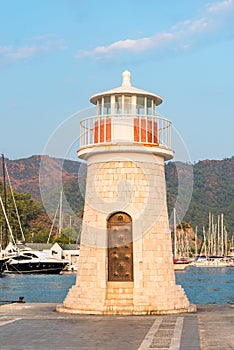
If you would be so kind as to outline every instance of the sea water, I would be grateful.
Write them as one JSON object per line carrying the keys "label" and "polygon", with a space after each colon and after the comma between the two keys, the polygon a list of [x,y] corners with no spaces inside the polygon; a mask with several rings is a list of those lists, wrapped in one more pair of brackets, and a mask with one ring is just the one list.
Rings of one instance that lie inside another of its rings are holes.
{"label": "sea water", "polygon": [[[4,303],[8,302],[17,301],[22,295],[25,302],[41,302],[62,303],[66,296],[71,286],[75,284],[76,277],[76,273],[69,273],[57,275],[18,275],[4,273],[0,279],[0,303]],[[191,303],[198,304],[234,304],[234,267],[225,267],[213,268],[188,266],[184,271],[176,272],[176,283],[182,285]]]}
{"label": "sea water", "polygon": [[234,267],[202,267],[188,266],[184,271],[176,273],[176,278],[177,284],[182,285],[191,303],[198,304],[234,304]]}
{"label": "sea water", "polygon": [[37,275],[35,274],[15,274],[3,273],[0,279],[0,303],[4,303],[14,301],[18,301],[20,296],[21,298],[23,296],[25,302],[50,302],[61,303],[65,298],[67,293],[71,286],[75,284],[76,275],[75,273],[59,274],[52,275],[42,274]]}

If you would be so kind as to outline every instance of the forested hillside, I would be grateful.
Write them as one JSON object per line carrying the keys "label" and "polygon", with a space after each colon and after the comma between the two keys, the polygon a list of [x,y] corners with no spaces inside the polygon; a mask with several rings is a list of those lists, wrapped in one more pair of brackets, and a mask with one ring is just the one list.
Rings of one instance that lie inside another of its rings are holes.
{"label": "forested hillside", "polygon": [[[233,234],[234,226],[234,157],[221,160],[208,160],[200,161],[193,165],[193,191],[191,201],[183,220],[192,224],[193,227],[198,226],[200,229],[204,226],[208,226],[208,216],[210,211],[214,216],[223,213],[225,222],[228,232]],[[178,182],[178,177],[176,164],[175,162],[171,162],[166,165],[166,175],[169,213],[172,211],[174,202],[177,194]]]}
{"label": "forested hillside", "polygon": [[[36,235],[38,241],[43,240],[45,235],[49,233],[52,220],[57,208],[60,196],[61,186],[62,184],[64,203],[65,201],[64,211],[65,227],[69,224],[69,220],[75,222],[76,226],[80,226],[80,220],[77,224],[75,217],[82,217],[85,187],[85,166],[81,167],[81,163],[74,161],[57,159],[46,156],[33,156],[27,159],[11,160],[6,159],[6,164],[14,190],[22,193],[16,193],[16,199],[22,221],[23,228],[27,236],[34,240]],[[190,198],[190,191],[193,189],[190,203],[183,219],[194,227],[197,226],[201,230],[203,226],[207,227],[208,223],[208,216],[210,211],[215,216],[222,213],[224,214],[224,223],[230,236],[234,230],[234,222],[233,218],[234,208],[234,157],[221,160],[204,160],[192,165],[183,163],[169,162],[165,166],[169,215],[170,215],[174,206],[177,201],[177,207],[179,212],[185,201]],[[11,196],[8,188],[9,195],[8,198],[8,212],[15,232],[20,235],[19,227],[17,229],[16,215],[13,209]],[[4,217],[0,207],[0,226],[4,226]],[[43,190],[40,188],[39,175],[42,177]],[[2,197],[2,183],[0,183],[0,191]],[[191,190],[191,176],[193,179],[193,186]],[[43,204],[41,201],[41,194],[43,192]],[[180,192],[180,200],[177,199],[178,192]],[[43,166],[43,173],[39,172]],[[0,167],[0,174],[3,171]]]}
{"label": "forested hillside", "polygon": [[[81,219],[83,208],[83,198],[79,191],[78,182],[78,174],[80,166],[80,162],[58,159],[45,156],[34,156],[25,159],[11,160],[5,158],[6,170],[7,198],[7,216],[15,239],[22,239],[22,231],[27,241],[46,242],[52,228],[52,238],[58,233],[59,217],[58,206],[60,198],[61,185],[63,189],[63,229],[70,228],[65,232],[71,236],[71,240],[76,239],[79,234],[81,223]],[[6,222],[1,206],[0,209],[0,243],[6,241]],[[14,197],[17,207],[19,213],[22,230],[20,228],[10,188],[10,182],[14,193]],[[1,181],[0,179],[0,196],[4,198],[2,181],[3,177],[3,169],[1,163],[0,168]],[[80,177],[84,178],[85,174],[85,166],[80,173]],[[9,172],[9,179],[7,175]]]}
{"label": "forested hillside", "polygon": [[[44,191],[49,192],[56,187],[57,183],[59,187],[59,181],[61,177],[63,184],[70,180],[77,178],[78,170],[79,172],[80,162],[76,161],[66,160],[44,156],[36,155],[28,158],[20,159],[15,160],[5,159],[5,163],[10,176],[11,183],[14,190],[21,193],[27,193],[27,192],[31,194],[32,199],[37,200],[41,198],[39,176],[41,181],[43,183]],[[0,162],[0,175],[2,179],[2,159]]]}
{"label": "forested hillside", "polygon": [[[51,226],[51,222],[44,209],[40,201],[33,201],[29,193],[21,193],[13,192],[13,197],[9,186],[7,186],[6,191],[6,204],[5,201],[2,181],[0,181],[0,195],[4,204],[7,214],[7,218],[10,225],[10,228],[7,224],[3,211],[2,206],[0,206],[0,231],[1,235],[0,240],[0,244],[4,246],[7,240],[6,233],[10,239],[10,230],[11,228],[13,235],[15,240],[21,240],[25,237],[28,242],[33,241],[35,236],[37,236],[37,241],[44,240],[45,236],[48,236]],[[16,204],[17,209],[16,210],[14,203],[14,199]],[[18,220],[17,211],[19,216],[20,220]]]}

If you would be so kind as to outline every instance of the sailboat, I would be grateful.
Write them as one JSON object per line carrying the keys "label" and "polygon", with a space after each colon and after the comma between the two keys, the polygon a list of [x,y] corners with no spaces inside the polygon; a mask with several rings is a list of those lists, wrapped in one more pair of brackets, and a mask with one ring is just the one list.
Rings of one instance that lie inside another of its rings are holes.
{"label": "sailboat", "polygon": [[[8,260],[8,256],[6,256],[6,251],[1,249],[0,254],[0,274],[2,274],[2,273],[6,268],[6,264]],[[7,217],[6,214],[5,208],[3,202],[1,195],[0,197],[0,202],[6,221],[8,226],[11,227],[9,226],[9,222]],[[14,237],[13,237],[11,228],[10,228],[10,232],[12,236],[14,243],[15,245]]]}
{"label": "sailboat", "polygon": [[[8,227],[11,236],[12,242],[16,245],[9,221],[7,216],[5,207],[1,195],[0,198],[0,202],[2,209],[6,222],[6,232],[8,232],[7,229]],[[8,254],[6,254],[6,250],[2,250],[1,248],[0,266],[0,273],[1,273],[6,269],[7,265],[6,265],[8,260],[9,260]]]}
{"label": "sailboat", "polygon": [[58,211],[59,209],[59,215],[58,232],[58,236],[60,236],[62,231],[62,226],[63,210],[62,205],[63,191],[60,192],[60,197],[58,205],[56,209],[55,213],[51,227],[47,242],[47,245],[50,241],[52,232],[54,228],[55,223]]}
{"label": "sailboat", "polygon": [[230,267],[234,266],[234,262],[232,257],[228,256],[227,237],[227,233],[226,229],[224,225],[224,214],[218,215],[217,225],[214,222],[214,217],[209,212],[209,221],[208,232],[205,232],[205,228],[203,226],[203,243],[201,249],[200,255],[196,257],[196,258],[193,264],[197,267]]}
{"label": "sailboat", "polygon": [[174,207],[173,212],[173,224],[174,242],[173,256],[174,270],[177,271],[181,271],[183,270],[189,265],[190,261],[188,258],[185,258],[180,255],[178,249],[178,243],[179,243],[177,235],[177,231],[176,216],[176,210]]}
{"label": "sailboat", "polygon": [[61,272],[66,266],[68,262],[62,259],[58,259],[52,256],[47,253],[30,249],[25,243],[25,239],[20,220],[20,218],[15,200],[14,195],[10,181],[9,175],[5,164],[3,155],[2,154],[3,160],[4,170],[4,174],[6,173],[8,177],[9,183],[14,204],[22,236],[22,242],[16,242],[9,222],[5,206],[0,195],[0,202],[5,218],[8,230],[10,234],[11,241],[4,251],[4,261],[2,269],[6,272],[23,274],[28,273],[37,273],[56,274]]}
{"label": "sailboat", "polygon": [[9,259],[2,257],[0,257],[0,276],[2,273],[6,268],[6,261]]}
{"label": "sailboat", "polygon": [[2,251],[2,247],[0,245],[0,276],[5,269],[6,267],[6,261],[9,260],[5,257],[4,256]]}
{"label": "sailboat", "polygon": [[[5,258],[2,250],[3,240],[3,234],[2,236],[1,234],[2,238],[0,246],[0,276],[4,270],[6,266],[5,264],[6,260],[6,258]],[[5,179],[5,175],[4,158],[2,154],[3,173],[3,188],[4,196],[5,206],[6,204],[6,192]],[[7,224],[6,222],[5,229],[5,238],[4,236],[5,240],[7,236]],[[1,196],[0,195],[0,199],[1,203],[5,210]]]}

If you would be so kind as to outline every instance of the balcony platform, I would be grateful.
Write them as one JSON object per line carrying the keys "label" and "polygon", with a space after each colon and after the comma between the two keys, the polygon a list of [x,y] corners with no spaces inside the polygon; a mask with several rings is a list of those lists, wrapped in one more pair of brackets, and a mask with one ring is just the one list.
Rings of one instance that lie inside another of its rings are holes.
{"label": "balcony platform", "polygon": [[98,116],[85,118],[80,123],[80,148],[77,155],[82,158],[93,152],[98,153],[111,151],[128,152],[133,152],[154,153],[162,156],[167,160],[172,159],[174,154],[174,153],[171,147],[171,122],[164,118],[158,116],[140,115],[100,115]]}

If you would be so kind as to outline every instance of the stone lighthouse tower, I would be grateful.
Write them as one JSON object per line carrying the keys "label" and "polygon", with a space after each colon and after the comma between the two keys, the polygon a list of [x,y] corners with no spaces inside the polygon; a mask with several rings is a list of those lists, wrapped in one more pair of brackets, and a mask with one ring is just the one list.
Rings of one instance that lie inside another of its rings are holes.
{"label": "stone lighthouse tower", "polygon": [[181,286],[176,285],[173,264],[171,238],[168,221],[164,167],[164,161],[174,158],[171,146],[171,122],[156,115],[156,107],[162,103],[162,98],[152,93],[133,87],[130,80],[130,73],[126,71],[122,73],[123,81],[121,87],[93,95],[90,100],[96,107],[96,115],[81,120],[81,139],[77,156],[87,161],[87,171],[86,192],[79,262],[76,283],[70,290],[62,306],[57,306],[57,311],[71,313],[137,315],[195,311],[195,307],[190,304]]}

